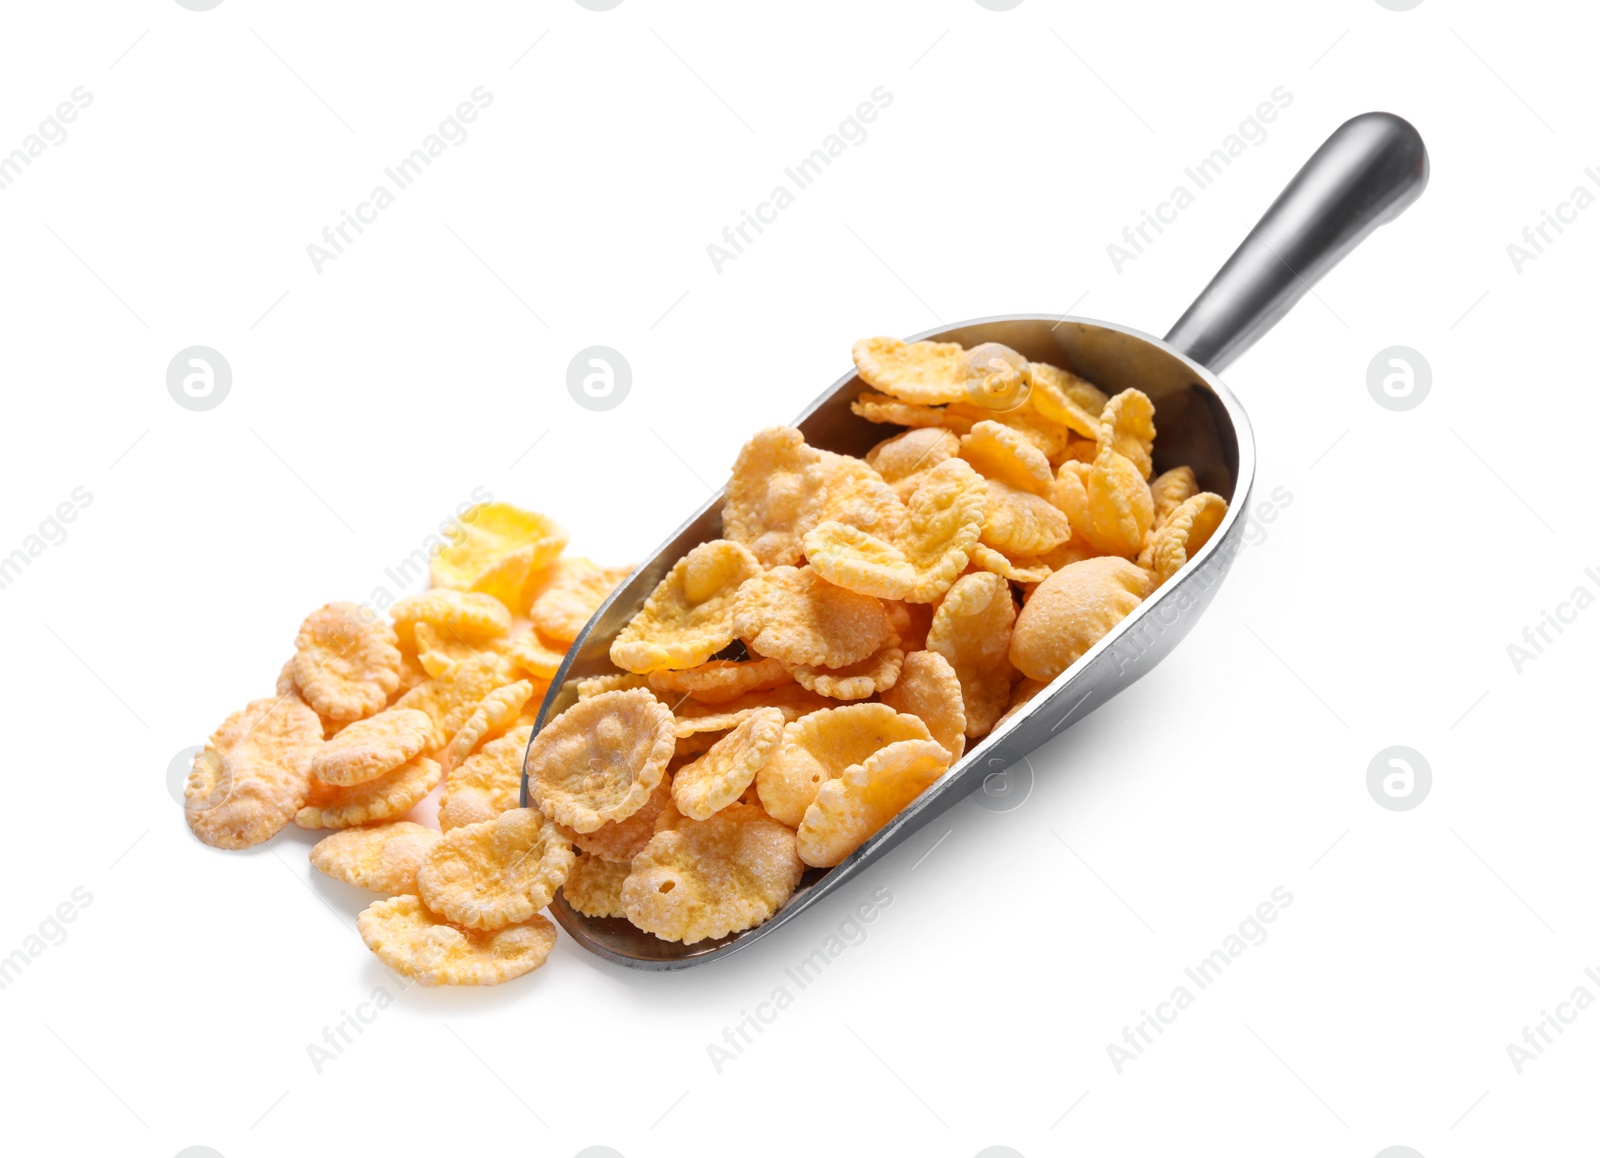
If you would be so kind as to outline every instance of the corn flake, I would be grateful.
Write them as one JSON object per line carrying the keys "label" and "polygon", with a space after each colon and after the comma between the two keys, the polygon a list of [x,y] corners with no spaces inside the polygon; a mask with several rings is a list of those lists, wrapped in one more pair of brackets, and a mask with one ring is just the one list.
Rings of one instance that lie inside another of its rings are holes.
{"label": "corn flake", "polygon": [[818,575],[834,585],[856,593],[894,600],[904,599],[916,585],[917,573],[901,549],[893,543],[841,522],[825,521],[810,530],[804,538],[806,561]]}
{"label": "corn flake", "polygon": [[430,717],[440,737],[453,737],[468,720],[484,697],[497,688],[516,682],[504,660],[495,655],[478,655],[460,661],[439,675],[419,685],[396,701],[394,708],[420,710]]}
{"label": "corn flake", "polygon": [[896,636],[891,633],[875,652],[864,659],[841,668],[828,668],[793,664],[790,669],[796,682],[801,686],[828,698],[838,700],[860,700],[893,687],[900,674],[905,654]]}
{"label": "corn flake", "polygon": [[611,661],[631,672],[642,674],[663,669],[684,669],[699,666],[731,642],[736,635],[735,616],[736,601],[742,582],[761,575],[761,564],[748,548],[728,540],[716,540],[697,546],[681,559],[651,594],[640,611],[613,640],[610,650]]}
{"label": "corn flake", "polygon": [[986,420],[975,423],[970,432],[960,438],[960,456],[988,480],[1001,482],[1011,487],[1038,495],[1045,494],[1054,480],[1052,469],[1044,453],[1016,429],[992,420]]}
{"label": "corn flake", "polygon": [[981,536],[983,544],[1008,555],[1027,556],[1042,555],[1069,540],[1072,534],[1069,517],[1055,504],[1037,494],[1015,488],[997,479],[988,479],[985,512]]}
{"label": "corn flake", "polygon": [[870,422],[906,426],[915,428],[946,427],[963,431],[970,428],[970,421],[962,425],[951,421],[944,408],[925,406],[902,401],[882,394],[867,392],[861,394],[851,405],[852,412]]}
{"label": "corn flake", "polygon": [[672,801],[681,814],[695,820],[702,820],[739,800],[782,739],[785,726],[784,714],[776,708],[759,708],[735,727],[699,758],[676,773],[672,783]]}
{"label": "corn flake", "polygon": [[1098,439],[1101,415],[1108,400],[1106,395],[1091,384],[1066,370],[1048,364],[1032,363],[1033,387],[1029,399],[1031,405],[1042,417],[1062,425],[1086,439]]}
{"label": "corn flake", "polygon": [[523,680],[497,688],[486,695],[478,704],[471,715],[452,738],[445,751],[443,762],[447,771],[468,757],[484,740],[503,733],[514,725],[535,691],[532,681]]}
{"label": "corn flake", "polygon": [[1140,475],[1138,465],[1103,443],[1086,481],[1090,523],[1087,533],[1090,543],[1104,553],[1129,557],[1138,555],[1154,519],[1154,505],[1148,485]]}
{"label": "corn flake", "polygon": [[1154,441],[1156,437],[1153,404],[1147,396],[1137,389],[1127,389],[1111,398],[1102,411],[1097,438],[1102,453],[1108,448],[1132,462],[1143,480],[1148,480],[1152,470]]}
{"label": "corn flake", "polygon": [[967,566],[972,548],[977,544],[984,525],[988,484],[966,461],[956,457],[928,471],[909,502],[907,527],[900,546],[918,575],[915,586],[904,598],[910,603],[930,603],[942,596]]}
{"label": "corn flake", "polygon": [[624,820],[645,805],[674,752],[673,713],[646,689],[610,692],[578,702],[548,723],[532,741],[526,759],[530,800],[546,815],[579,833],[591,833],[608,821]]}
{"label": "corn flake", "polygon": [[575,860],[562,887],[562,893],[568,905],[577,912],[593,918],[626,917],[621,894],[623,884],[630,872],[630,862],[613,863],[590,854],[581,854]]}
{"label": "corn flake", "polygon": [[1149,482],[1153,505],[1152,530],[1158,530],[1181,504],[1200,492],[1194,471],[1189,466],[1181,466],[1165,472]]}
{"label": "corn flake", "polygon": [[894,686],[882,694],[881,703],[899,713],[914,716],[923,722],[934,740],[947,750],[951,764],[959,759],[964,751],[966,721],[962,689],[954,668],[944,656],[934,651],[920,650],[906,655],[899,679]]}
{"label": "corn flake", "polygon": [[831,584],[809,568],[781,566],[749,579],[739,590],[733,617],[734,629],[756,653],[792,664],[840,668],[869,656],[889,633],[887,617],[879,600]]}
{"label": "corn flake", "polygon": [[586,558],[564,556],[557,559],[544,571],[534,577],[528,614],[540,636],[559,643],[569,644],[576,640],[589,620],[615,588],[630,576],[633,569],[627,566],[603,567]]}
{"label": "corn flake", "polygon": [[670,702],[679,701],[686,695],[703,704],[721,705],[753,692],[768,691],[793,682],[793,678],[779,660],[771,659],[754,659],[749,661],[712,660],[693,668],[676,671],[663,670],[650,673],[648,681],[651,688]]}
{"label": "corn flake", "polygon": [[1179,505],[1152,539],[1151,566],[1154,582],[1158,586],[1177,573],[1209,540],[1226,516],[1228,505],[1220,496],[1209,492],[1201,492],[1189,498]]}
{"label": "corn flake", "polygon": [[487,931],[523,922],[548,905],[565,880],[575,855],[570,846],[560,835],[555,825],[535,809],[517,808],[488,821],[452,829],[429,849],[417,874],[418,895],[427,907],[459,927]]}
{"label": "corn flake", "polygon": [[310,862],[317,870],[334,879],[387,896],[415,894],[417,887],[417,871],[427,850],[442,837],[438,831],[411,822],[401,821],[369,828],[352,828],[336,832],[317,842],[309,852]]}
{"label": "corn flake", "polygon": [[1075,563],[1056,571],[1038,587],[1019,614],[1010,644],[1010,660],[1025,676],[1048,683],[1094,646],[1113,627],[1138,606],[1151,589],[1150,577],[1140,567],[1120,557],[1106,556]]}
{"label": "corn flake", "polygon": [[903,501],[908,501],[925,472],[960,454],[961,443],[954,433],[941,427],[927,427],[907,431],[878,444],[865,457],[865,461],[877,471]]}
{"label": "corn flake", "polygon": [[726,488],[722,519],[724,536],[749,548],[764,566],[796,563],[801,558],[803,534],[820,519],[828,468],[821,452],[805,444],[803,433],[792,427],[771,427],[758,432],[739,452]]}
{"label": "corn flake", "polygon": [[703,820],[681,819],[656,834],[634,859],[621,891],[625,915],[638,927],[662,939],[690,944],[754,927],[774,915],[798,884],[805,868],[796,852],[794,832],[751,806],[733,804]]}
{"label": "corn flake", "polygon": [[310,773],[325,783],[335,785],[353,785],[374,779],[433,749],[439,741],[431,720],[425,713],[408,709],[388,709],[366,719],[351,722],[333,738],[316,750],[310,761]]}
{"label": "corn flake", "polygon": [[358,917],[358,928],[364,943],[391,969],[424,985],[495,985],[533,971],[545,962],[556,940],[555,926],[542,915],[534,915],[528,921],[489,932],[460,929],[429,911],[417,897],[407,895],[373,903]]}
{"label": "corn flake", "polygon": [[433,558],[430,575],[436,587],[489,594],[508,607],[520,609],[526,606],[522,593],[531,575],[553,563],[567,544],[567,534],[553,519],[505,503],[493,502],[475,506],[461,518],[457,537]]}
{"label": "corn flake", "polygon": [[931,738],[929,727],[919,718],[879,702],[841,706],[812,713],[786,725],[782,744],[757,773],[756,784],[762,808],[774,818],[792,828],[798,826],[821,785],[890,744],[898,741]]}
{"label": "corn flake", "polygon": [[563,826],[558,826],[563,837],[575,845],[582,853],[608,861],[625,864],[644,847],[654,833],[657,821],[665,808],[671,807],[672,775],[663,775],[643,807],[624,820],[607,822],[589,833],[577,833]]}
{"label": "corn flake", "polygon": [[892,820],[904,808],[942,775],[949,765],[949,752],[932,740],[906,740],[889,745],[820,786],[815,799],[807,809],[797,832],[797,850],[804,863],[817,867],[836,866]]}
{"label": "corn flake", "polygon": [[1028,584],[1040,582],[1050,574],[1052,568],[1039,557],[1014,560],[984,544],[980,543],[973,551],[971,561],[973,565],[1001,576],[1013,582]]}
{"label": "corn flake", "polygon": [[506,605],[493,595],[477,592],[467,592],[442,587],[398,600],[389,610],[401,645],[414,648],[415,624],[426,623],[438,629],[443,638],[469,643],[482,643],[507,635],[511,629],[512,617]]}
{"label": "corn flake", "polygon": [[262,843],[282,829],[304,802],[309,789],[309,761],[322,742],[322,724],[316,713],[295,694],[275,698],[254,700],[227,718],[195,757],[184,790],[185,815],[190,827],[201,841],[216,848],[236,850]]}
{"label": "corn flake", "polygon": [[851,351],[860,378],[875,390],[912,404],[935,405],[957,401],[966,398],[967,352],[960,344],[920,341],[908,344],[896,338],[878,337],[859,340]]}
{"label": "corn flake", "polygon": [[440,765],[430,757],[420,756],[375,779],[348,786],[327,785],[312,778],[305,805],[294,816],[295,825],[303,829],[341,829],[399,818],[427,796],[440,781]]}
{"label": "corn flake", "polygon": [[986,735],[1004,711],[1009,697],[1012,667],[1009,651],[1016,612],[1008,582],[990,572],[974,572],[959,579],[936,610],[928,639],[928,649],[942,655],[954,670],[961,685],[967,737],[975,739]]}
{"label": "corn flake", "polygon": [[306,618],[297,634],[293,664],[294,682],[305,702],[320,715],[335,720],[356,720],[382,710],[399,681],[400,654],[394,629],[355,603],[341,602],[326,605]]}
{"label": "corn flake", "polygon": [[440,827],[447,832],[455,828],[488,820],[519,805],[524,754],[532,732],[532,725],[518,724],[506,733],[483,744],[481,748],[450,768],[445,779],[438,812]]}

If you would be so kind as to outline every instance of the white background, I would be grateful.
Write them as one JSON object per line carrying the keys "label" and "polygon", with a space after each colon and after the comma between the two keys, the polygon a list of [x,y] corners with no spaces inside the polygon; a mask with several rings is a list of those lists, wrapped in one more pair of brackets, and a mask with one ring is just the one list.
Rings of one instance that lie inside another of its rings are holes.
{"label": "white background", "polygon": [[[15,147],[80,84],[94,102],[0,197],[6,417],[0,555],[81,486],[93,501],[0,597],[9,746],[0,955],[17,948],[79,886],[94,899],[0,996],[8,1150],[169,1156],[197,1144],[228,1156],[498,1149],[565,1156],[602,1143],[624,1154],[903,1153],[1371,1155],[1396,1144],[1437,1156],[1573,1152],[1591,1124],[1600,1012],[1586,1012],[1518,1075],[1505,1048],[1600,966],[1594,880],[1593,672],[1600,612],[1587,611],[1519,675],[1505,650],[1596,566],[1589,345],[1599,213],[1585,213],[1518,274],[1505,248],[1598,164],[1590,14],[1579,5],[1279,3],[1092,5],[1036,0],[996,13],[969,0],[769,6],[629,0],[603,14],[564,0],[446,5],[232,1],[200,14],[167,0],[9,6],[0,40],[0,150]],[[492,990],[408,990],[319,1074],[306,1048],[380,986],[399,989],[353,931],[365,895],[312,875],[300,832],[240,854],[195,842],[167,790],[168,761],[273,682],[303,614],[331,598],[364,598],[474,486],[561,518],[578,552],[621,563],[647,551],[715,486],[751,430],[790,418],[846,368],[851,341],[994,313],[1068,311],[1164,332],[1316,144],[1347,116],[1377,107],[1411,118],[1432,149],[1432,185],[1405,217],[1372,237],[1227,375],[1255,423],[1261,488],[1293,495],[1183,646],[1152,675],[1036,755],[1032,796],[1006,814],[963,803],[830,905],[726,963],[669,976],[624,972],[561,942],[539,973]],[[871,130],[720,274],[704,250],[880,85],[894,96]],[[448,153],[320,274],[305,251],[479,85],[494,101]],[[1293,104],[1142,256],[1116,273],[1105,249],[1281,85]],[[1280,885],[1295,898],[1254,946],[1119,1075],[1106,1049]],[[894,899],[855,944],[719,1074],[706,1051],[877,887]],[[625,353],[633,393],[607,414],[580,410],[564,387],[571,355],[600,342]],[[221,407],[192,414],[166,393],[168,360],[194,343],[223,351],[235,378]],[[1413,811],[1381,809],[1365,788],[1368,760],[1393,743],[1426,755],[1434,787]],[[1422,351],[1433,392],[1410,413],[1379,408],[1365,387],[1368,361],[1395,343]]]}

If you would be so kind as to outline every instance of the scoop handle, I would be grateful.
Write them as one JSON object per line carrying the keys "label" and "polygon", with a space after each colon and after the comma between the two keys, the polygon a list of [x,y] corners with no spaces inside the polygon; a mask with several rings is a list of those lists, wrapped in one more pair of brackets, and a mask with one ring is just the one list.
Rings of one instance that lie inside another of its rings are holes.
{"label": "scoop handle", "polygon": [[1254,228],[1167,335],[1166,342],[1218,373],[1271,328],[1317,281],[1373,230],[1396,217],[1423,192],[1429,177],[1429,158],[1422,137],[1408,121],[1387,112],[1370,112],[1352,118],[1336,129],[1289,183]]}

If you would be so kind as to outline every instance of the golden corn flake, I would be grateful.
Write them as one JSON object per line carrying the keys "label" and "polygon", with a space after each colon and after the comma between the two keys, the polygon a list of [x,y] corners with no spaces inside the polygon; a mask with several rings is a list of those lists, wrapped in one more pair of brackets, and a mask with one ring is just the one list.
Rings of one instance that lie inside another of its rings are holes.
{"label": "golden corn flake", "polygon": [[1075,563],[1053,573],[1033,593],[1019,614],[1010,643],[1010,660],[1025,676],[1048,683],[1094,646],[1112,628],[1139,605],[1152,587],[1147,572],[1122,557],[1106,556]]}
{"label": "golden corn flake", "polygon": [[586,558],[562,556],[533,578],[534,588],[528,614],[538,632],[549,640],[568,645],[576,640],[589,620],[615,588],[632,574],[632,568],[627,566],[603,567]]}
{"label": "golden corn flake", "polygon": [[447,629],[424,622],[416,622],[413,628],[419,663],[430,678],[439,676],[463,660],[479,656],[506,656],[510,649],[510,637],[504,636],[488,641],[467,642],[449,633]]}
{"label": "golden corn flake", "polygon": [[735,604],[742,583],[761,574],[761,564],[748,548],[728,540],[716,540],[697,546],[681,559],[658,585],[635,616],[613,640],[610,650],[611,661],[624,669],[641,674],[663,669],[683,669],[697,666],[728,645],[736,637]]}
{"label": "golden corn flake", "polygon": [[989,419],[975,424],[969,433],[960,438],[960,456],[987,479],[1004,483],[1011,487],[1038,495],[1045,494],[1055,479],[1049,461],[1041,450],[1015,429]]}
{"label": "golden corn flake", "polygon": [[187,823],[201,841],[216,848],[236,850],[262,843],[282,829],[304,802],[309,789],[309,760],[322,743],[322,724],[316,713],[296,695],[255,700],[228,717],[194,759],[183,790]]}
{"label": "golden corn flake", "polygon": [[997,479],[988,479],[985,512],[981,535],[983,544],[1009,555],[1028,556],[1043,555],[1071,538],[1070,519],[1057,505],[1039,495],[1015,488]]}
{"label": "golden corn flake", "polygon": [[680,702],[674,708],[676,715],[676,735],[681,738],[698,733],[724,731],[737,726],[758,709],[772,707],[783,711],[786,721],[791,721],[809,713],[833,706],[827,699],[791,681],[772,689],[749,692],[735,699],[716,704],[705,704],[692,701]]}
{"label": "golden corn flake", "polygon": [[407,895],[373,903],[358,917],[358,928],[364,943],[391,969],[424,985],[495,985],[532,971],[544,963],[556,941],[556,927],[542,915],[534,915],[528,921],[489,932],[460,929],[429,911],[417,897]]}
{"label": "golden corn flake", "polygon": [[966,567],[973,547],[977,544],[984,525],[988,484],[963,460],[955,457],[928,471],[907,505],[908,516],[906,531],[899,545],[918,576],[914,588],[903,598],[914,603],[932,603],[945,593]]}
{"label": "golden corn flake", "polygon": [[702,820],[739,800],[782,739],[785,726],[784,714],[776,708],[759,708],[734,728],[702,756],[676,773],[672,785],[672,801],[680,813],[695,820]]}
{"label": "golden corn flake", "polygon": [[807,809],[797,832],[797,850],[804,863],[816,867],[836,866],[892,820],[907,805],[942,775],[949,765],[949,752],[932,740],[906,740],[889,745],[820,786],[815,799]]}
{"label": "golden corn flake", "polygon": [[1154,508],[1149,486],[1140,475],[1137,464],[1103,444],[1088,477],[1087,490],[1090,524],[1087,534],[1092,544],[1105,553],[1129,557],[1137,555],[1153,522]]}
{"label": "golden corn flake", "polygon": [[382,710],[399,681],[400,654],[394,629],[354,602],[329,603],[306,618],[297,634],[293,664],[294,682],[305,702],[320,715],[336,720],[356,720]]}
{"label": "golden corn flake", "polygon": [[638,927],[662,939],[690,944],[757,926],[774,915],[796,888],[805,869],[796,852],[794,832],[751,806],[734,804],[702,820],[682,819],[657,834],[634,859],[621,891],[625,915]]}
{"label": "golden corn flake", "polygon": [[[851,405],[852,412],[870,422],[915,427],[929,427],[952,426],[943,408],[925,406],[901,401],[886,395],[867,392],[860,395]],[[970,423],[960,429],[970,428]]]}
{"label": "golden corn flake", "polygon": [[1153,538],[1151,567],[1155,584],[1160,585],[1177,573],[1210,539],[1226,516],[1228,505],[1221,497],[1209,492],[1200,492],[1181,503]]}
{"label": "golden corn flake", "polygon": [[441,771],[439,764],[429,757],[421,756],[375,779],[349,786],[328,785],[316,780],[311,781],[305,804],[294,816],[295,825],[304,829],[333,829],[346,828],[400,818],[429,794],[440,781]]}
{"label": "golden corn flake", "polygon": [[624,820],[607,822],[589,833],[577,833],[563,826],[558,826],[562,836],[576,846],[582,853],[608,861],[626,864],[644,847],[654,833],[658,818],[671,803],[672,777],[664,774],[644,806]]}
{"label": "golden corn flake", "polygon": [[438,813],[440,828],[447,832],[455,828],[488,820],[519,805],[524,754],[532,732],[532,725],[518,724],[505,734],[487,742],[477,751],[450,768],[444,783]]}
{"label": "golden corn flake", "polygon": [[497,688],[516,682],[504,660],[494,655],[478,655],[458,662],[438,676],[419,685],[396,701],[395,708],[420,710],[430,717],[440,737],[453,737],[468,720],[484,697]]}
{"label": "golden corn flake", "polygon": [[418,895],[427,907],[463,929],[490,930],[525,921],[548,905],[566,878],[575,854],[554,825],[535,809],[521,808],[505,812],[489,821],[453,829],[429,849],[417,874]]}
{"label": "golden corn flake", "polygon": [[540,680],[548,681],[553,678],[565,657],[565,652],[552,647],[534,632],[524,632],[508,638],[503,649],[503,654],[513,665]]}
{"label": "golden corn flake", "polygon": [[933,651],[921,650],[906,655],[898,682],[881,696],[881,703],[900,713],[916,717],[925,724],[933,739],[947,750],[951,764],[959,759],[964,750],[966,721],[961,684],[953,668],[943,655]]}
{"label": "golden corn flake", "polygon": [[593,832],[604,823],[626,819],[645,805],[674,752],[673,713],[646,689],[610,692],[578,702],[547,724],[530,745],[526,759],[530,799],[543,813],[579,833]]}
{"label": "golden corn flake", "polygon": [[961,685],[967,736],[974,739],[985,736],[1006,708],[1009,696],[1012,667],[1009,653],[1016,612],[1008,582],[990,572],[976,572],[959,578],[936,610],[928,639],[928,649],[942,655],[954,670]]}
{"label": "golden corn flake", "polygon": [[649,686],[646,675],[631,673],[615,673],[579,679],[575,690],[579,700],[586,699],[611,691],[627,690]]}
{"label": "golden corn flake", "polygon": [[414,644],[414,628],[417,623],[431,624],[444,638],[466,643],[482,643],[507,635],[511,629],[512,617],[506,605],[493,595],[455,590],[442,587],[398,600],[390,610],[401,645],[408,646]]}
{"label": "golden corn flake", "polygon": [[938,405],[966,398],[967,352],[960,344],[920,341],[908,344],[896,338],[879,337],[859,340],[851,352],[859,375],[866,384],[883,393],[913,404]]}
{"label": "golden corn flake", "polygon": [[1073,539],[1087,539],[1092,533],[1092,520],[1090,512],[1088,493],[1088,480],[1093,468],[1091,464],[1069,459],[1058,469],[1055,481],[1049,493],[1050,501],[1067,516]]}
{"label": "golden corn flake", "polygon": [[316,750],[310,761],[310,774],[327,784],[350,785],[372,780],[431,750],[439,743],[432,721],[425,713],[408,709],[388,709],[366,719],[352,722],[329,741]]}
{"label": "golden corn flake", "polygon": [[416,823],[401,821],[369,828],[354,828],[336,832],[317,842],[310,851],[310,862],[317,870],[334,879],[387,896],[416,894],[417,871],[427,850],[442,837],[439,832]]}
{"label": "golden corn flake", "polygon": [[1032,408],[1045,418],[1062,425],[1086,439],[1098,439],[1101,415],[1108,400],[1106,395],[1091,384],[1066,370],[1044,363],[1032,363],[1033,388],[1028,399]]}
{"label": "golden corn flake", "polygon": [[1149,482],[1154,510],[1152,528],[1158,530],[1181,504],[1199,492],[1196,476],[1189,466],[1181,466],[1165,472]]}
{"label": "golden corn flake", "polygon": [[796,563],[801,558],[803,534],[820,519],[827,466],[820,451],[806,445],[801,431],[790,427],[773,427],[758,432],[739,452],[726,488],[722,519],[724,536],[749,548],[764,566]]}
{"label": "golden corn flake", "polygon": [[904,504],[895,492],[870,465],[858,458],[822,451],[823,483],[823,500],[817,513],[817,521],[837,521],[882,538],[896,538],[904,528],[906,516]]}
{"label": "golden corn flake", "polygon": [[880,600],[832,585],[810,569],[781,566],[749,579],[739,590],[733,617],[734,629],[756,653],[790,663],[840,668],[867,657],[884,641],[890,628]]}
{"label": "golden corn flake", "polygon": [[990,411],[969,402],[958,402],[944,408],[944,425],[960,434],[966,434],[980,421],[993,421],[1011,429],[1022,436],[1044,454],[1052,465],[1058,465],[1065,450],[1069,433],[1063,425],[1045,419],[1027,406],[1004,412]]}
{"label": "golden corn flake", "polygon": [[803,665],[792,665],[790,670],[799,685],[828,698],[838,700],[860,700],[893,687],[899,677],[905,653],[899,645],[898,638],[891,634],[873,654],[853,664],[838,668],[827,668]]}
{"label": "golden corn flake", "polygon": [[834,585],[856,593],[894,600],[904,599],[916,585],[917,573],[901,549],[893,543],[841,522],[824,521],[808,532],[804,539],[806,560],[818,575]]}
{"label": "golden corn flake", "polygon": [[882,703],[853,704],[811,713],[786,726],[782,744],[757,773],[756,783],[761,805],[769,815],[792,828],[798,826],[821,784],[842,774],[849,765],[861,763],[881,748],[897,741],[932,738],[928,726],[919,718]]}
{"label": "golden corn flake", "polygon": [[1040,582],[1050,574],[1052,568],[1039,557],[1013,560],[981,542],[973,551],[971,559],[972,564],[986,571],[990,571],[1014,582],[1027,584]]}
{"label": "golden corn flake", "polygon": [[577,912],[593,918],[625,917],[621,894],[623,884],[630,872],[630,862],[614,863],[589,854],[582,854],[575,859],[562,888],[562,894],[571,908]]}
{"label": "golden corn flake", "polygon": [[524,607],[523,590],[531,575],[553,563],[567,543],[567,533],[549,517],[497,502],[477,505],[462,518],[456,538],[433,558],[431,570],[432,582],[436,587],[486,593],[505,605],[520,610]]}
{"label": "golden corn flake", "polygon": [[1153,404],[1147,396],[1137,389],[1128,389],[1112,397],[1106,404],[1101,416],[1097,439],[1102,453],[1108,448],[1131,461],[1139,472],[1141,479],[1149,479],[1152,469],[1154,441],[1156,437]]}
{"label": "golden corn flake", "polygon": [[468,757],[484,740],[503,733],[513,726],[533,696],[534,686],[532,682],[524,680],[495,689],[481,700],[469,718],[452,738],[445,751],[443,763],[447,771]]}
{"label": "golden corn flake", "polygon": [[1030,363],[1017,351],[998,342],[985,342],[967,352],[964,390],[967,400],[987,410],[1001,412],[1013,410],[1026,402],[1031,392],[1032,372]]}
{"label": "golden corn flake", "polygon": [[755,659],[747,661],[712,660],[693,668],[676,671],[663,670],[650,673],[648,680],[651,688],[673,704],[688,696],[701,703],[715,705],[725,704],[749,693],[770,690],[792,682],[792,677],[780,661],[773,659]]}
{"label": "golden corn flake", "polygon": [[903,501],[907,501],[925,473],[944,461],[959,456],[961,443],[954,433],[941,427],[928,427],[907,431],[881,443],[868,453],[865,460]]}

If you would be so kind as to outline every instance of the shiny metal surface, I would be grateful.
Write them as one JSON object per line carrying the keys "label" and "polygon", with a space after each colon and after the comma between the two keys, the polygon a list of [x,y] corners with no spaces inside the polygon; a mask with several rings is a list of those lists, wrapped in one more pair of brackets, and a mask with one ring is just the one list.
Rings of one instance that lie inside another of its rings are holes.
{"label": "shiny metal surface", "polygon": [[[1249,420],[1235,397],[1197,354],[1222,365],[1244,350],[1357,241],[1413,201],[1427,180],[1426,152],[1412,127],[1390,114],[1373,113],[1346,122],[1313,157],[1165,340],[1113,323],[1052,315],[997,316],[923,332],[914,339],[1005,343],[1031,359],[1065,365],[1111,394],[1135,386],[1153,399],[1157,429],[1155,471],[1186,463],[1194,468],[1201,487],[1227,497],[1231,508],[1222,526],[1197,556],[1010,721],[970,747],[959,762],[880,832],[832,870],[810,870],[783,909],[764,925],[726,938],[687,946],[657,939],[619,918],[593,919],[575,913],[559,895],[549,908],[575,942],[610,961],[642,969],[677,969],[723,957],[790,923],[982,783],[1082,718],[1154,667],[1187,632],[1212,600],[1240,548],[1256,466]],[[575,679],[616,671],[608,657],[610,642],[680,556],[721,532],[720,491],[676,531],[595,614],[559,671],[540,711],[534,732],[575,700]],[[848,405],[866,387],[853,372],[842,377],[794,422],[812,445],[858,455],[886,436],[886,429],[852,415]]]}

